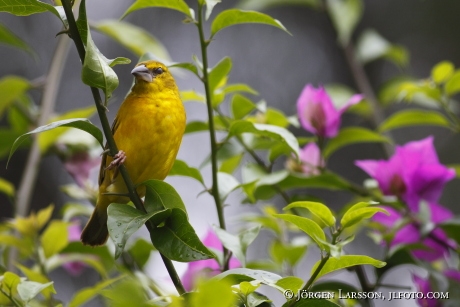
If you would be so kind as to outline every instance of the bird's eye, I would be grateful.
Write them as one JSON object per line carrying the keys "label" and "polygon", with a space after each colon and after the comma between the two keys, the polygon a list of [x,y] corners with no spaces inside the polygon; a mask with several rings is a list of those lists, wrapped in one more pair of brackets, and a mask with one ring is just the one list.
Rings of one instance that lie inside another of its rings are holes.
{"label": "bird's eye", "polygon": [[159,67],[155,69],[154,68],[153,73],[156,75],[158,75],[163,73],[163,69],[160,67]]}

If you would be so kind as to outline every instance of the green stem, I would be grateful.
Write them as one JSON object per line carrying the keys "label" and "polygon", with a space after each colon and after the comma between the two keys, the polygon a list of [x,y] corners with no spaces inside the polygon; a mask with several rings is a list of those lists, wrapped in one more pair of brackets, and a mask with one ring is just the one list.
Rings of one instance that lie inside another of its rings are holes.
{"label": "green stem", "polygon": [[[216,137],[214,119],[214,111],[212,103],[212,97],[209,86],[208,63],[207,47],[209,43],[204,37],[203,22],[203,5],[199,3],[198,12],[198,20],[196,24],[198,28],[201,49],[203,69],[202,81],[204,85],[206,98],[209,128],[211,148],[212,183],[212,188],[211,192],[215,202],[220,228],[226,229],[225,217],[224,216],[223,207],[219,193],[217,172],[218,173],[217,155],[218,147]],[[228,270],[229,258],[229,252],[224,246],[224,258],[223,271]]]}
{"label": "green stem", "polygon": [[[98,89],[90,86],[92,94],[106,139],[110,155],[113,156],[118,153],[118,149],[114,140],[109,122],[105,112],[106,112],[106,108],[104,106]],[[78,30],[72,10],[70,0],[63,0],[62,2],[64,10],[68,20],[70,34],[73,39],[82,63],[84,63],[86,52],[80,34]],[[127,171],[124,165],[120,165],[119,170],[124,180],[130,196],[131,201],[132,201],[137,209],[145,213],[146,211],[140,198],[136,191],[136,188]],[[186,292],[183,286],[171,260],[161,254],[163,261],[174,284],[179,294],[182,294]],[[152,233],[155,227],[149,220],[146,224],[146,226],[149,232]]]}

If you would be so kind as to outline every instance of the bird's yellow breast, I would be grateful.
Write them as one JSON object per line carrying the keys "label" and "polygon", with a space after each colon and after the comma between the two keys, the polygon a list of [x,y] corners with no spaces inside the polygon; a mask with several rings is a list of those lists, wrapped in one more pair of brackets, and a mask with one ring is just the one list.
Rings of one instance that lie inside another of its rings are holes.
{"label": "bird's yellow breast", "polygon": [[[117,115],[114,138],[118,148],[126,153],[126,160],[124,164],[133,182],[138,184],[149,179],[156,179],[163,180],[169,172],[175,160],[185,128],[186,117],[184,108],[177,91],[173,89],[166,89],[151,95],[139,94],[133,92],[127,97],[121,106]],[[101,187],[110,192],[121,193],[127,191],[123,180],[120,176],[111,180],[112,174],[107,174]],[[106,166],[113,160],[108,157]]]}

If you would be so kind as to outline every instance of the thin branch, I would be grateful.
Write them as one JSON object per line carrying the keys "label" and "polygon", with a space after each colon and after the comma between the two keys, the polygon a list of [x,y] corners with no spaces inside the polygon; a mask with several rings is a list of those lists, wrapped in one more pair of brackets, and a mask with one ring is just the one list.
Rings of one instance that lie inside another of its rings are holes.
{"label": "thin branch", "polygon": [[[204,37],[203,22],[203,5],[199,3],[198,14],[198,20],[196,24],[199,32],[200,43],[202,56],[203,72],[202,80],[205,88],[205,92],[207,107],[211,148],[212,183],[212,187],[211,192],[215,202],[220,228],[226,229],[226,226],[222,202],[219,193],[218,178],[217,174],[218,172],[217,155],[218,147],[216,139],[212,98],[209,85],[208,62],[207,47],[209,43]],[[229,251],[224,247],[223,253],[224,257],[223,271],[228,270],[230,257],[229,256]]]}
{"label": "thin branch", "polygon": [[[99,90],[93,87],[90,87],[100,120],[109,150],[109,154],[113,156],[118,153],[118,149],[115,143],[112,133],[110,124],[106,115],[106,109],[103,105]],[[78,30],[72,10],[70,0],[63,0],[62,2],[64,10],[68,20],[70,34],[73,39],[82,63],[84,62],[86,52],[80,34]],[[145,213],[146,211],[140,198],[136,191],[135,186],[128,173],[124,165],[120,165],[119,170],[124,180],[130,196],[131,201],[132,201],[137,209]],[[167,270],[180,296],[186,292],[177,273],[171,260],[160,253]],[[147,221],[146,227],[151,234],[155,226],[149,221]]]}

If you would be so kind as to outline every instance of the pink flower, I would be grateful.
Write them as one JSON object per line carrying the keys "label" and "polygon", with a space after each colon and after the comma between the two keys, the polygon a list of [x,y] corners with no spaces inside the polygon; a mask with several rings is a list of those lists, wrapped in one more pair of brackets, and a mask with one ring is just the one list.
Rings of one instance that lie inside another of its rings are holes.
{"label": "pink flower", "polygon": [[341,109],[336,110],[329,96],[323,87],[315,88],[311,85],[307,84],[297,101],[297,110],[301,125],[306,130],[318,136],[331,138],[337,135],[341,121],[341,115],[351,106],[358,103],[363,99],[363,95],[354,95]]}
{"label": "pink flower", "polygon": [[410,142],[402,146],[397,146],[395,154],[388,160],[366,160],[356,161],[355,164],[366,172],[378,182],[380,188],[385,195],[394,195],[405,201],[412,211],[417,212],[420,200],[425,200],[429,202],[438,202],[443,188],[446,183],[455,177],[455,171],[440,164],[433,143],[433,138],[431,136],[422,140]]}
{"label": "pink flower", "polygon": [[310,175],[318,175],[319,173],[318,168],[323,167],[325,163],[324,159],[322,159],[320,150],[316,143],[308,143],[300,152],[300,159],[302,163],[302,169],[303,173]]}
{"label": "pink flower", "polygon": [[[216,259],[209,259],[207,260],[203,260],[191,262],[188,265],[188,267],[182,278],[182,282],[184,287],[188,291],[192,290],[196,281],[200,278],[209,278],[218,274],[221,273],[220,266]],[[223,249],[222,245],[217,236],[212,230],[208,230],[207,234],[203,242],[203,244],[209,248],[211,248],[222,251]],[[230,258],[229,267],[231,269],[241,267],[239,260],[234,257]]]}
{"label": "pink flower", "polygon": [[101,157],[92,158],[88,152],[84,151],[80,151],[74,153],[64,164],[65,169],[68,171],[80,187],[84,187],[85,183],[89,178],[92,169],[100,165]]}
{"label": "pink flower", "polygon": [[[77,261],[73,261],[75,262],[70,262],[63,264],[64,269],[70,274],[74,276],[79,276],[86,266],[83,262]],[[78,222],[74,222],[68,226],[68,238],[69,242],[79,241],[80,239],[81,228],[79,223]]]}
{"label": "pink flower", "polygon": [[[402,244],[407,245],[417,243],[422,243],[425,248],[423,249],[415,249],[411,251],[413,256],[419,259],[429,261],[433,261],[441,258],[448,253],[448,246],[455,248],[455,243],[448,239],[448,238],[442,229],[436,228],[429,234],[431,235],[424,238],[420,231],[420,226],[415,222],[406,225],[399,229],[395,234],[390,244],[390,247]],[[372,220],[387,227],[390,231],[402,219],[402,215],[394,209],[389,207],[383,207],[391,214],[387,215],[380,213],[375,214]],[[453,217],[452,212],[443,206],[433,203],[429,204],[431,220],[435,225],[447,220]],[[439,243],[440,241],[445,243],[443,244]]]}
{"label": "pink flower", "polygon": [[[421,292],[426,296],[428,292],[433,292],[433,290],[428,279],[424,279],[416,275],[412,275],[413,279],[414,282],[417,288],[417,291]],[[441,307],[442,305],[441,301],[431,298],[432,299],[426,298],[417,298],[417,302],[419,306],[424,307]]]}

